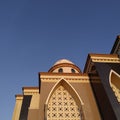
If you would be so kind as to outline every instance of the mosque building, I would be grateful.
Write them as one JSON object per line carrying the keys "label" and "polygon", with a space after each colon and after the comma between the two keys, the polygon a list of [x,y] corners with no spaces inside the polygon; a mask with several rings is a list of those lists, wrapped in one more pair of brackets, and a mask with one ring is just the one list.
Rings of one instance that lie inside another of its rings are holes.
{"label": "mosque building", "polygon": [[120,120],[120,36],[117,36],[114,44],[110,53],[108,54],[88,54],[83,73],[81,69],[72,62],[66,59],[62,59],[57,61],[47,72],[39,72],[39,82],[38,86],[28,87],[22,87],[23,94],[16,94],[16,101],[14,110],[12,120]]}

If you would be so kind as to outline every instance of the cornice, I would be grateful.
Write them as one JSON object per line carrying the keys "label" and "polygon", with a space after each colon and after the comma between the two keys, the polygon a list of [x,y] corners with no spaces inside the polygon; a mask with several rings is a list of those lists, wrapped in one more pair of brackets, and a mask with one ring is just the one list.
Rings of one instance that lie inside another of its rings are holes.
{"label": "cornice", "polygon": [[29,86],[25,86],[21,88],[23,89],[21,90],[38,90],[40,88],[38,87]]}
{"label": "cornice", "polygon": [[23,87],[22,90],[24,95],[28,95],[39,94],[39,87]]}
{"label": "cornice", "polygon": [[92,67],[93,67],[95,62],[104,63],[120,63],[120,60],[117,54],[88,54],[87,60],[85,65],[84,72],[84,73],[88,73],[91,72]]}
{"label": "cornice", "polygon": [[113,63],[117,63],[115,62],[120,63],[120,60],[117,54],[90,54],[90,59],[91,57],[92,62],[102,62]]}
{"label": "cornice", "polygon": [[70,82],[71,83],[89,83],[90,82],[89,79],[84,79],[86,78],[82,79],[75,79],[61,78],[62,79],[54,78],[55,79],[47,78],[42,78],[41,80],[42,82],[46,82],[53,83],[51,82],[55,83],[60,80],[63,79],[64,79]]}
{"label": "cornice", "polygon": [[63,77],[66,78],[81,78],[88,77],[88,74],[84,73],[85,74],[81,73],[54,73],[44,72],[40,72],[39,75],[40,80],[42,78],[58,78],[58,79]]}
{"label": "cornice", "polygon": [[100,82],[100,78],[98,76],[94,75],[91,76],[91,77],[86,74],[85,75],[77,76],[48,76],[44,75],[46,76],[41,76],[40,79],[42,82],[56,82],[62,79],[64,79],[70,82],[71,83],[89,83],[90,81],[99,83]]}
{"label": "cornice", "polygon": [[16,94],[15,96],[16,100],[23,100],[23,95],[21,94]]}
{"label": "cornice", "polygon": [[43,75],[48,76],[46,75],[53,76],[64,76],[62,75],[67,76],[86,76],[88,74],[84,73],[58,73],[46,72],[39,72],[39,74],[38,72],[39,76],[45,76]]}
{"label": "cornice", "polygon": [[40,76],[40,80],[46,82],[55,82],[59,80],[63,79],[67,80],[71,82],[76,82],[74,81],[79,82],[84,82],[82,81],[86,82],[84,81],[89,81],[89,76],[86,74],[81,74],[77,73],[79,74],[75,73],[77,74],[67,73],[60,73],[62,74],[56,73],[50,73],[52,74],[48,73],[41,73]]}

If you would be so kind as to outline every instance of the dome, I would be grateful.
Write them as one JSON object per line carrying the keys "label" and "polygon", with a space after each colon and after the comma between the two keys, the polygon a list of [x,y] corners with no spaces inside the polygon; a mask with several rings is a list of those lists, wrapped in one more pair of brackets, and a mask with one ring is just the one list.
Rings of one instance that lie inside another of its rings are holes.
{"label": "dome", "polygon": [[61,73],[81,73],[81,72],[80,68],[75,65],[74,63],[69,60],[65,59],[61,59],[56,62],[55,63],[49,70],[48,72]]}
{"label": "dome", "polygon": [[74,64],[74,63],[66,59],[61,59],[57,61],[54,65],[65,63]]}

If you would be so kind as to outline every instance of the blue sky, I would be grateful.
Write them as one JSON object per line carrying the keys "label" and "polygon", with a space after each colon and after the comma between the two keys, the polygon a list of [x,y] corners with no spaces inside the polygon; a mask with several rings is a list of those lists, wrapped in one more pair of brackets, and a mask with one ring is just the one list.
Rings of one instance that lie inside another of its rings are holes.
{"label": "blue sky", "polygon": [[15,94],[23,93],[21,87],[26,86],[38,86],[38,72],[47,72],[52,65],[58,60],[64,58],[70,60],[76,64],[83,71],[86,60],[88,53],[110,53],[111,49],[116,38],[116,36],[120,34],[120,0],[71,0],[9,0],[0,0],[0,82],[0,93],[1,97],[0,102],[1,109],[0,110],[0,120],[11,120],[15,103]]}

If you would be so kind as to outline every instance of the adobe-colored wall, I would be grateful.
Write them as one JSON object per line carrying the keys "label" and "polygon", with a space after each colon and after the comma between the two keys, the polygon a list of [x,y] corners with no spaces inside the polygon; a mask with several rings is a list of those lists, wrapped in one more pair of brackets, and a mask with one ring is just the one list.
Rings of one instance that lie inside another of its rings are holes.
{"label": "adobe-colored wall", "polygon": [[[98,108],[97,109],[97,104],[96,104],[94,96],[92,92],[91,86],[89,82],[89,81],[81,83],[79,82],[70,82],[71,86],[72,85],[79,95],[83,102],[84,103],[83,110],[85,117],[85,119],[88,119],[89,117],[89,120],[101,120],[101,119]],[[40,116],[39,120],[44,120],[44,106],[47,98],[52,88],[56,83],[57,82],[55,79],[54,83],[52,80],[52,82],[48,82],[47,80],[47,83],[44,79],[44,81],[41,81],[41,85],[40,100],[40,111],[39,116]]]}
{"label": "adobe-colored wall", "polygon": [[37,109],[31,109],[30,111],[29,109],[28,116],[27,120],[39,120],[39,110]]}

